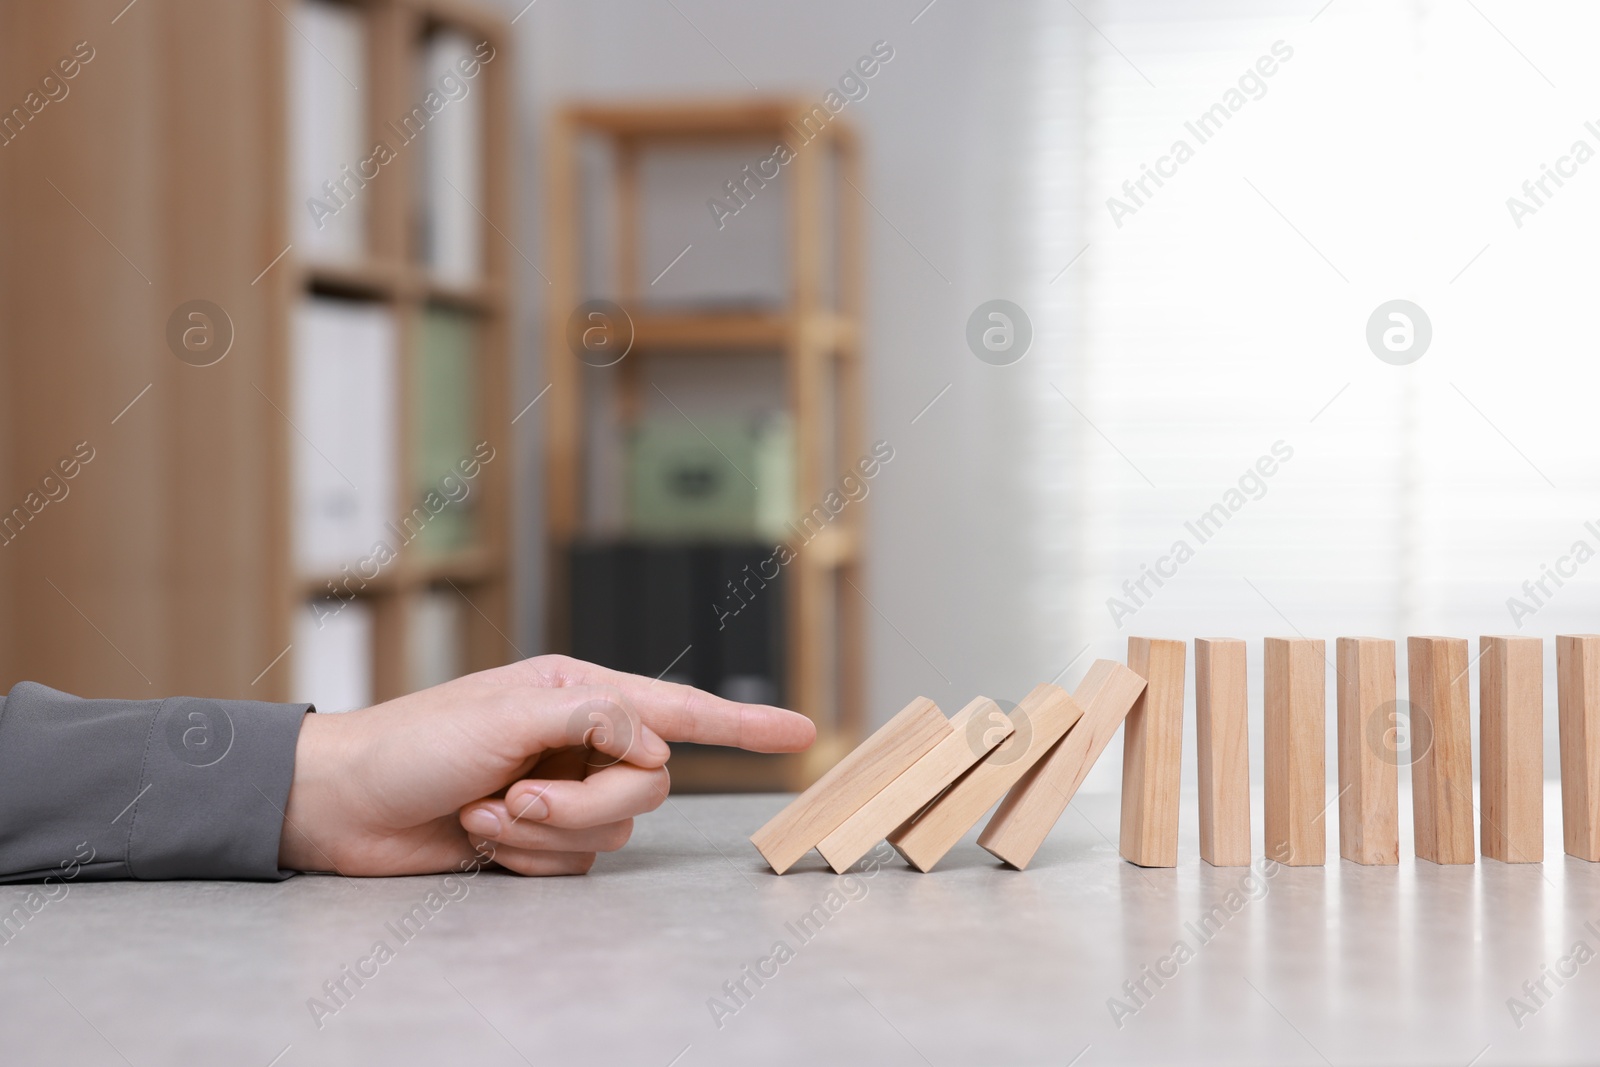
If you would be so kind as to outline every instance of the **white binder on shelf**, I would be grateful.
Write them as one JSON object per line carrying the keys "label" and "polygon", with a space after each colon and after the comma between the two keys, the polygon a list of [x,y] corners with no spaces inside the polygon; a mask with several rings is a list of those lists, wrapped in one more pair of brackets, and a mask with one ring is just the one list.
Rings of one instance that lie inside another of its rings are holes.
{"label": "white binder on shelf", "polygon": [[407,688],[411,691],[432,687],[465,674],[464,653],[465,600],[455,590],[432,590],[419,596],[412,606],[407,635]]}
{"label": "white binder on shelf", "polygon": [[293,246],[304,261],[343,263],[362,260],[366,252],[366,198],[360,164],[371,152],[366,126],[368,87],[364,15],[360,6],[305,0],[291,8],[292,26],[285,26],[288,48],[289,188]]}
{"label": "white binder on shelf", "polygon": [[296,614],[293,627],[291,701],[313,703],[320,713],[341,712],[367,707],[373,703],[373,615],[370,603],[361,600],[331,601],[308,603]]}
{"label": "white binder on shelf", "polygon": [[464,96],[447,99],[441,110],[432,117],[420,141],[423,157],[419,207],[422,257],[433,276],[443,283],[465,285],[477,281],[482,275],[484,217],[478,212],[485,207],[483,171],[484,131],[483,88],[480,80],[461,77],[461,62],[475,57],[475,47],[471,39],[459,33],[446,31],[431,36],[423,46],[418,74],[418,93],[424,96],[430,91],[438,92],[442,78],[453,73],[454,83],[465,87]]}
{"label": "white binder on shelf", "polygon": [[393,314],[383,306],[314,296],[304,299],[295,312],[290,395],[293,553],[298,572],[305,577],[337,576],[343,566],[374,558],[374,548],[381,542],[398,549],[397,539],[387,527],[397,513],[398,336]]}

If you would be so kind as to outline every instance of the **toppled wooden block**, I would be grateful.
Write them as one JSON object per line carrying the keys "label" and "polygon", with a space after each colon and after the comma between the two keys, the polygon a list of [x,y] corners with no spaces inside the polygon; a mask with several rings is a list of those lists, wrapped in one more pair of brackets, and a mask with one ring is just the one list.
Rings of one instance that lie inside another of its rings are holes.
{"label": "toppled wooden block", "polygon": [[1185,678],[1185,645],[1183,641],[1129,637],[1127,667],[1146,681],[1146,686],[1129,711],[1124,724],[1124,750],[1119,853],[1129,862],[1146,867],[1176,866]]}
{"label": "toppled wooden block", "polygon": [[1443,637],[1409,637],[1408,642],[1408,686],[1412,708],[1410,722],[1412,752],[1411,773],[1416,857],[1442,864],[1472,864],[1475,860],[1475,842],[1471,751],[1469,666],[1466,639]]}
{"label": "toppled wooden block", "polygon": [[1340,637],[1336,644],[1337,743],[1341,857],[1363,865],[1398,864],[1398,761],[1390,740],[1397,729],[1395,643],[1391,640],[1366,637]]}
{"label": "toppled wooden block", "polygon": [[1265,849],[1267,857],[1284,865],[1323,865],[1325,855],[1325,711],[1325,643],[1319,639],[1293,638],[1266,638],[1264,644],[1264,803]]}
{"label": "toppled wooden block", "polygon": [[846,871],[880,841],[910,819],[946,787],[1014,733],[1015,726],[994,701],[979,696],[950,719],[951,734],[937,744],[825,838],[817,848],[837,874]]}
{"label": "toppled wooden block", "polygon": [[930,871],[980,818],[1079,721],[1084,709],[1059,686],[1045,684],[1035,687],[1008,716],[1015,732],[964,774],[915,817],[888,835],[888,841],[911,865],[921,871]]}
{"label": "toppled wooden block", "polygon": [[1195,639],[1195,659],[1200,852],[1203,860],[1215,866],[1247,866],[1251,863],[1247,674],[1246,643],[1237,639]]}
{"label": "toppled wooden block", "polygon": [[920,698],[914,700],[749,838],[776,873],[783,873],[953,731],[948,721],[931,700]]}
{"label": "toppled wooden block", "polygon": [[1543,642],[1538,637],[1486,636],[1480,637],[1480,747],[1481,819],[1480,848],[1483,856],[1505,862],[1542,862],[1543,851]]}
{"label": "toppled wooden block", "polygon": [[1145,680],[1125,666],[1105,659],[1096,661],[1072,697],[1084,709],[1081,717],[1063,739],[1013,785],[980,836],[978,843],[1006,863],[1020,870],[1028,865],[1110,739],[1146,686]]}

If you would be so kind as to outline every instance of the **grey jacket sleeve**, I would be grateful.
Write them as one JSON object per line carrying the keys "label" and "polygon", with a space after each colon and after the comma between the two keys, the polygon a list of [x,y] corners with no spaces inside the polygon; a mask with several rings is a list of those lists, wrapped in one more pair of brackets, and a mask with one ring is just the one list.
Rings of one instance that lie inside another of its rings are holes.
{"label": "grey jacket sleeve", "polygon": [[312,706],[175,697],[161,700],[82,699],[25,681],[15,686],[0,704],[0,883],[58,878],[111,879],[282,879],[294,873],[277,868],[278,850],[300,726]]}

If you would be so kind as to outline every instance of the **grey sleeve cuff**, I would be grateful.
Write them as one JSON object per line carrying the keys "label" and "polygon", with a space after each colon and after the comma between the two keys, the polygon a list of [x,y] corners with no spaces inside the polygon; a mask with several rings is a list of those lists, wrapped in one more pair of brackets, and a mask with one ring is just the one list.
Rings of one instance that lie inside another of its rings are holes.
{"label": "grey sleeve cuff", "polygon": [[25,681],[14,687],[0,705],[0,882],[61,878],[110,879],[283,879],[294,873],[278,869],[277,858],[300,726],[311,705],[175,697],[148,701],[82,699]]}

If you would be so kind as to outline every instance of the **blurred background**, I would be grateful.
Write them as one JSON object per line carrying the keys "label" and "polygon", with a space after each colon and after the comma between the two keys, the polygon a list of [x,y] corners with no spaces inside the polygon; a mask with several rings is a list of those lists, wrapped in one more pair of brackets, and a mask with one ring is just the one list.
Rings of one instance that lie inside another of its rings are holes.
{"label": "blurred background", "polygon": [[[1123,658],[1128,635],[1247,637],[1256,681],[1264,635],[1410,635],[1587,632],[1600,606],[1592,245],[1600,188],[1600,93],[1587,54],[1600,13],[1576,2],[1120,2],[577,0],[87,0],[0,7],[0,685],[27,678],[85,695],[199,693],[357,707],[518,657],[556,650],[807,712],[822,726],[816,751],[792,760],[684,750],[672,764],[680,789],[795,788],[919,693],[952,712],[977,693],[1013,702],[1042,680],[1073,686],[1094,657]],[[1547,773],[1555,774],[1554,648],[1546,643]],[[1085,788],[1115,784],[1114,751]]]}

